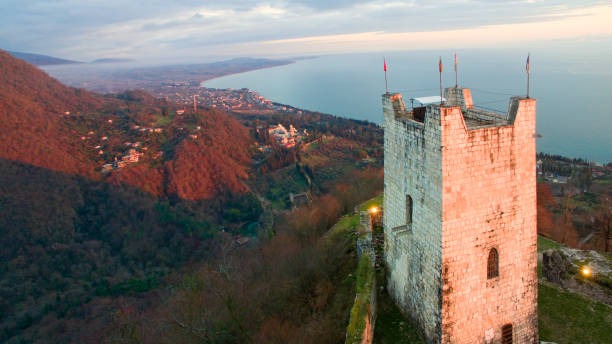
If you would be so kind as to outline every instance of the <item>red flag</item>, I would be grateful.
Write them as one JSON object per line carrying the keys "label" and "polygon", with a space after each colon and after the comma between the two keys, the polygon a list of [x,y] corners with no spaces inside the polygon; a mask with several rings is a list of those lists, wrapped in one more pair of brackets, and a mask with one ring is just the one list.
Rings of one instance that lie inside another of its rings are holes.
{"label": "red flag", "polygon": [[384,70],[386,73],[387,70],[386,59],[384,59]]}
{"label": "red flag", "polygon": [[529,73],[530,69],[530,62],[529,53],[526,61],[526,72]]}
{"label": "red flag", "polygon": [[439,64],[439,72],[442,73],[443,71],[443,67],[442,62],[440,57]]}

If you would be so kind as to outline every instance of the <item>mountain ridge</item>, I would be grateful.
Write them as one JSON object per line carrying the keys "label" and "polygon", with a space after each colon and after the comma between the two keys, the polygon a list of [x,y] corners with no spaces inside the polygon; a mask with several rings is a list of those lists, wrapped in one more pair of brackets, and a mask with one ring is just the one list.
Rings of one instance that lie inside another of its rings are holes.
{"label": "mountain ridge", "polygon": [[55,65],[70,64],[79,64],[84,62],[65,59],[46,55],[40,54],[11,51],[7,51],[12,55],[17,58],[21,59],[31,64],[39,66]]}

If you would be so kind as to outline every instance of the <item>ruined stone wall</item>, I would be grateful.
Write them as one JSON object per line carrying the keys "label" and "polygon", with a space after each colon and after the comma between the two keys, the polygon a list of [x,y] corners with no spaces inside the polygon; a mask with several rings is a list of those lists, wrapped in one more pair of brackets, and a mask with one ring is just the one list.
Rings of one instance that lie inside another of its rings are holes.
{"label": "ruined stone wall", "polygon": [[[385,117],[384,132],[385,147],[384,204],[385,258],[388,274],[387,289],[405,314],[414,319],[429,342],[439,342],[441,334],[441,318],[442,210],[442,172],[441,141],[439,108],[431,106],[427,111],[424,123],[412,120],[396,109],[402,109],[401,99],[399,95],[383,95],[383,112]],[[410,195],[413,203],[412,224],[406,225],[406,195]],[[395,112],[393,101],[396,100]]]}
{"label": "ruined stone wall", "polygon": [[[501,343],[501,326],[511,323],[513,327],[513,343],[537,343],[537,262],[535,132],[535,100],[514,98],[510,108],[516,110],[516,114],[510,114],[511,124],[468,130],[459,107],[443,108],[441,116],[442,150],[443,209],[442,262],[442,343]],[[487,258],[491,248],[495,248],[499,255],[499,277],[487,279]]]}
{"label": "ruined stone wall", "polygon": [[375,268],[376,254],[372,238],[372,233],[373,229],[371,215],[366,211],[360,211],[360,224],[357,229],[357,251],[359,259],[358,269],[355,273],[357,280],[356,288],[357,292],[347,327],[345,344],[372,344],[374,337],[374,331],[376,319],[377,301],[376,266]]}

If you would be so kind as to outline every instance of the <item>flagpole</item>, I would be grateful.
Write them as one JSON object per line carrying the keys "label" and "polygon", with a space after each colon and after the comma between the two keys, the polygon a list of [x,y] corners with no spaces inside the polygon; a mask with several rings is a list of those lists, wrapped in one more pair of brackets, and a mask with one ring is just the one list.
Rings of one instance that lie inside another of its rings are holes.
{"label": "flagpole", "polygon": [[456,81],[455,88],[458,88],[458,84],[457,69],[457,58],[456,53],[454,54],[455,60],[455,66],[454,64],[455,69],[455,73]]}
{"label": "flagpole", "polygon": [[529,92],[530,74],[531,73],[527,72],[527,97],[525,98],[529,99]]}
{"label": "flagpole", "polygon": [[387,96],[389,94],[388,89],[387,71],[386,59],[384,58],[383,58],[384,62],[384,66],[385,82],[385,86]]}
{"label": "flagpole", "polygon": [[442,64],[441,57],[440,55],[439,65],[440,83],[440,104],[442,108],[443,103],[442,90],[442,73],[443,69]]}
{"label": "flagpole", "polygon": [[529,93],[530,75],[530,55],[528,52],[528,56],[526,64],[527,82],[527,93],[526,98],[529,99]]}
{"label": "flagpole", "polygon": [[442,88],[442,72],[440,72],[440,103],[441,107],[443,105]]}

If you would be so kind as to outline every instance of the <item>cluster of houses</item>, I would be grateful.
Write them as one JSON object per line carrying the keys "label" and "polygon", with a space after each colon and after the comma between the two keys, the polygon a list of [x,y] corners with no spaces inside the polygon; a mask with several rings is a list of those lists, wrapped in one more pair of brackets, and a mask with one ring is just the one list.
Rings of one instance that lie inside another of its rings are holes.
{"label": "cluster of houses", "polygon": [[[539,158],[536,162],[536,168],[538,177],[553,183],[562,184],[566,184],[570,181],[570,177],[561,175],[548,171],[544,171],[543,165],[543,161]],[[591,174],[593,178],[600,178],[604,177],[609,174],[610,170],[609,167],[597,162],[592,162],[581,165],[567,164],[579,169],[582,168],[586,168],[590,169]]]}
{"label": "cluster of houses", "polygon": [[139,152],[135,149],[131,148],[133,149],[129,149],[127,154],[121,157],[121,160],[118,160],[116,156],[115,159],[112,163],[104,164],[102,167],[102,171],[103,173],[112,171],[113,170],[122,168],[126,166],[130,163],[138,162],[141,157],[144,153]]}
{"label": "cluster of houses", "polygon": [[141,127],[137,125],[135,125],[131,127],[133,128],[131,129],[136,130],[140,132],[159,133],[163,132],[163,129],[161,128],[151,128]]}
{"label": "cluster of houses", "polygon": [[[102,165],[102,172],[104,173],[123,168],[129,164],[138,162],[144,154],[144,151],[147,151],[147,147],[143,147],[141,141],[135,142],[124,142],[125,146],[129,147],[127,154],[118,159],[116,156],[113,162]],[[162,128],[154,128],[141,127],[137,125],[133,125],[130,129],[145,133],[159,133],[164,132]],[[153,159],[157,159],[164,154],[160,151],[152,155]],[[194,140],[198,138],[198,136],[194,131],[188,135]],[[99,145],[93,148],[100,149],[99,152],[100,156],[105,153],[101,150],[102,146]],[[196,132],[202,130],[201,125],[194,128]],[[178,110],[176,114],[183,113],[183,110]],[[182,131],[187,128],[180,127],[178,130]],[[103,137],[102,140],[107,140],[107,137]],[[93,135],[93,132],[89,133]]]}
{"label": "cluster of houses", "polygon": [[302,141],[308,134],[305,128],[301,133],[291,124],[288,131],[282,124],[278,124],[267,129],[268,135],[273,138],[276,144],[283,146],[286,148],[290,148],[294,147],[297,143]]}
{"label": "cluster of houses", "polygon": [[[138,150],[146,151],[148,147],[143,147],[141,140],[136,142],[126,142],[123,144],[129,148],[127,154],[123,156],[119,159],[115,157],[113,162],[102,165],[102,173],[109,172],[113,170],[120,169],[128,165],[128,164],[138,162],[145,153]],[[163,132],[163,128],[150,128],[142,127],[135,125],[131,128],[140,132],[159,133]],[[104,152],[101,145],[99,145],[93,148],[99,150],[98,154],[102,155]],[[100,139],[104,141],[108,140],[108,136],[104,136]],[[88,133],[93,135],[93,132]]]}
{"label": "cluster of houses", "polygon": [[303,111],[289,106],[276,104],[253,91],[245,88],[239,90],[227,89],[207,89],[208,94],[206,94],[203,98],[202,104],[217,108],[221,108],[227,110],[269,110],[295,113],[299,115],[303,114]]}
{"label": "cluster of houses", "polygon": [[254,107],[261,108],[266,108],[272,106],[271,101],[263,97],[252,91],[245,89],[237,90],[227,89],[229,90],[208,89],[206,97],[203,103],[212,107],[216,108],[218,107],[227,110],[249,109]]}
{"label": "cluster of houses", "polygon": [[[169,83],[162,87],[153,91],[158,97],[164,97],[169,100],[190,107],[192,106],[194,101],[199,105],[209,106],[209,107],[232,111],[245,111],[252,110],[279,111],[293,113],[301,115],[304,111],[288,106],[276,104],[253,91],[245,88],[239,89],[220,89],[190,86],[177,83]],[[182,115],[185,110],[177,110],[176,115]]]}

